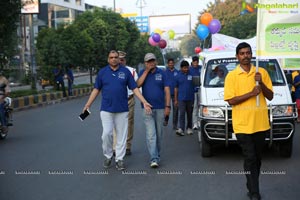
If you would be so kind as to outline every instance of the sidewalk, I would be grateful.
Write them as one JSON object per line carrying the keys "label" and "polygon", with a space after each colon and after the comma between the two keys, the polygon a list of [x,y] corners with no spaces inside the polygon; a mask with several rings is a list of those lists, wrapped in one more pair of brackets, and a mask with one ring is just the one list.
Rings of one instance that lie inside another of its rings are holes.
{"label": "sidewalk", "polygon": [[[14,98],[12,100],[12,108],[16,111],[32,108],[37,107],[53,104],[72,99],[84,96],[89,95],[93,88],[92,87],[88,87],[86,88],[77,88],[73,89],[73,96],[71,96],[63,97],[63,95],[62,91],[52,91],[46,92],[42,94],[31,95],[22,97]],[[30,85],[25,85],[21,86],[15,85],[17,86],[11,86],[12,91],[32,89]],[[38,91],[43,90],[47,91],[48,90],[54,86],[48,86],[44,89],[42,89],[42,86],[37,83],[37,89]],[[76,73],[75,72],[74,77],[85,76],[89,75],[89,73]]]}
{"label": "sidewalk", "polygon": [[[11,90],[12,91],[25,90],[29,90],[31,89],[31,85],[22,85],[19,83],[15,83],[11,85],[10,84]],[[47,89],[51,89],[54,87],[52,86],[46,86],[46,87],[44,90],[41,85],[37,82],[36,85],[36,87],[38,91],[45,90],[47,91]],[[89,72],[80,72],[78,73],[74,73],[74,78],[82,76],[88,76],[89,74]]]}

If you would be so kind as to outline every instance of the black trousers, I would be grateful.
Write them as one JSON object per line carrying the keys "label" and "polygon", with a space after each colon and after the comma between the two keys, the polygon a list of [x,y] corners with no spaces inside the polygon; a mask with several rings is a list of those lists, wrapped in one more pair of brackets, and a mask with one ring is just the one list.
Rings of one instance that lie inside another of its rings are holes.
{"label": "black trousers", "polygon": [[259,194],[259,177],[261,165],[261,157],[264,145],[264,143],[266,135],[269,131],[268,129],[267,131],[257,132],[253,134],[236,134],[237,139],[238,143],[242,149],[242,151],[244,159],[244,170],[246,174],[247,184],[246,184],[248,189],[251,194]]}

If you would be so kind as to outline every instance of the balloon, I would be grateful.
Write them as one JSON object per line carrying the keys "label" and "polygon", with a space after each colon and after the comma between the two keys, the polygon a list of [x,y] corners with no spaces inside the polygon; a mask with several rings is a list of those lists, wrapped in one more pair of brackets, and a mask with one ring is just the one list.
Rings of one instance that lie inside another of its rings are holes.
{"label": "balloon", "polygon": [[247,3],[246,8],[246,10],[251,13],[254,12],[254,8],[253,8],[249,5]]}
{"label": "balloon", "polygon": [[198,26],[196,30],[197,36],[202,40],[204,40],[209,34],[209,30],[207,26],[201,24],[199,25]]}
{"label": "balloon", "polygon": [[148,40],[149,44],[152,46],[157,46],[159,44],[153,40],[151,36],[150,36]]}
{"label": "balloon", "polygon": [[240,15],[243,15],[248,13],[248,10],[244,9],[244,10],[240,12]]}
{"label": "balloon", "polygon": [[165,32],[161,35],[161,39],[167,40],[166,41],[170,39],[169,34],[166,32]]}
{"label": "balloon", "polygon": [[170,39],[174,39],[175,35],[175,31],[173,30],[169,30],[168,33]]}
{"label": "balloon", "polygon": [[221,24],[219,20],[215,19],[214,19],[209,23],[208,28],[211,34],[214,34],[219,32],[221,28]]}
{"label": "balloon", "polygon": [[166,40],[162,39],[163,40],[160,40],[158,44],[161,49],[164,49],[167,45],[167,44]]}
{"label": "balloon", "polygon": [[160,35],[165,31],[162,31],[162,30],[158,28],[154,30],[154,33],[158,33]]}
{"label": "balloon", "polygon": [[160,34],[156,33],[155,32],[152,36],[153,41],[158,42],[159,42],[161,38]]}
{"label": "balloon", "polygon": [[209,13],[206,13],[202,14],[200,18],[200,22],[205,25],[208,26],[211,21],[213,18],[213,16]]}
{"label": "balloon", "polygon": [[195,47],[194,52],[195,50],[196,55],[197,54],[201,52],[201,48],[199,47]]}

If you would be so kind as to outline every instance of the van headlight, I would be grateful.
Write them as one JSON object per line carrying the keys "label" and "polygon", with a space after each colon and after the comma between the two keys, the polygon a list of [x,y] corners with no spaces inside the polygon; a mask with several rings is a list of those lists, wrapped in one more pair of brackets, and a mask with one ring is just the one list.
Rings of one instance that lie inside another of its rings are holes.
{"label": "van headlight", "polygon": [[221,109],[217,107],[201,107],[200,110],[201,108],[201,112],[203,117],[214,118],[224,118],[224,114],[222,110],[223,109]]}
{"label": "van headlight", "polygon": [[281,106],[272,106],[272,113],[274,117],[289,116],[293,116],[293,106],[283,105],[279,105]]}

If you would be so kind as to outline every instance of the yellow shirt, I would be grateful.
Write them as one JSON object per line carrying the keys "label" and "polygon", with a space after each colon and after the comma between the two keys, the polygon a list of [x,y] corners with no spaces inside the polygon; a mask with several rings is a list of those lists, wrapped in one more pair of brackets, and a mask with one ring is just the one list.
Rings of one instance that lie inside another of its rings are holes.
{"label": "yellow shirt", "polygon": [[[296,70],[297,71],[293,71],[292,74],[292,80],[294,83],[294,78],[298,75],[299,75],[298,71]],[[295,92],[295,88],[293,84],[292,85],[291,91],[294,92]]]}
{"label": "yellow shirt", "polygon": [[[256,132],[263,131],[270,129],[268,113],[267,102],[261,91],[259,95],[259,106],[257,106],[256,97],[252,97],[245,101],[237,105],[232,105],[232,120],[234,133],[240,133],[251,134]],[[237,67],[226,76],[224,90],[224,100],[226,101],[234,97],[243,95],[253,90],[253,89],[256,84],[254,77],[256,72],[256,69],[254,65],[251,66],[249,73],[243,71],[239,64]],[[272,90],[272,82],[266,70],[262,68],[259,68],[259,72],[260,72],[262,76],[262,80],[266,87]]]}

